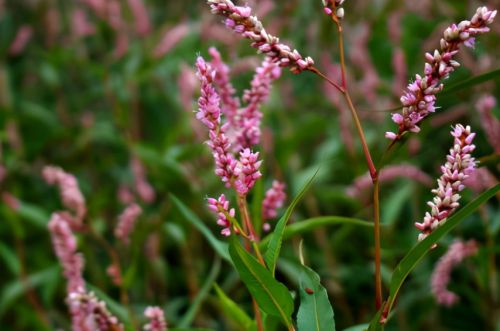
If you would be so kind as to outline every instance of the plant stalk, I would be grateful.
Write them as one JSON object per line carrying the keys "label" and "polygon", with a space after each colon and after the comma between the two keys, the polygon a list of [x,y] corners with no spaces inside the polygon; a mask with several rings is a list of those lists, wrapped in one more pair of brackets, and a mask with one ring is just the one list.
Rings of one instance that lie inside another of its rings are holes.
{"label": "plant stalk", "polygon": [[375,306],[377,310],[381,308],[382,302],[381,264],[380,228],[379,177],[379,173],[374,163],[367,143],[362,125],[355,107],[353,103],[347,87],[344,44],[343,39],[343,29],[340,21],[333,12],[330,16],[337,26],[338,34],[338,44],[340,55],[341,73],[342,87],[337,84],[316,69],[311,71],[317,74],[342,93],[346,101],[354,122],[362,147],[372,181],[373,185],[373,204],[374,208],[373,212],[374,224],[375,262]]}

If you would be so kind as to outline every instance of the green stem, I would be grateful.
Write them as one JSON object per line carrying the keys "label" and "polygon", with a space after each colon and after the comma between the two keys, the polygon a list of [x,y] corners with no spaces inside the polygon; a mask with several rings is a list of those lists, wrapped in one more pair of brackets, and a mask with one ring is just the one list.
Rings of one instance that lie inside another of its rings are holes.
{"label": "green stem", "polygon": [[381,258],[380,235],[380,214],[379,207],[380,209],[379,199],[379,181],[378,177],[373,180],[374,187],[373,190],[374,216],[374,231],[375,253],[375,305],[377,310],[379,310],[382,304],[382,293],[381,270]]}
{"label": "green stem", "polygon": [[374,188],[373,199],[374,211],[374,231],[375,253],[375,305],[377,310],[381,307],[382,301],[381,266],[380,231],[379,177],[379,173],[373,161],[358,114],[350,96],[347,86],[346,76],[345,55],[343,39],[343,31],[341,23],[333,12],[331,17],[337,26],[338,30],[338,44],[340,56],[342,86],[339,86],[315,68],[310,71],[314,72],[324,79],[342,93],[346,101],[354,122],[362,147]]}
{"label": "green stem", "polygon": [[[238,205],[243,221],[244,229],[248,230],[249,236],[250,237],[246,237],[246,247],[247,251],[250,251],[250,241],[260,263],[266,268],[266,265],[259,248],[256,242],[257,239],[253,225],[251,221],[247,206],[246,196],[242,195],[238,195],[237,202],[238,200]],[[257,323],[258,331],[264,331],[262,318],[259,307],[254,297],[252,297],[254,313],[255,317]]]}

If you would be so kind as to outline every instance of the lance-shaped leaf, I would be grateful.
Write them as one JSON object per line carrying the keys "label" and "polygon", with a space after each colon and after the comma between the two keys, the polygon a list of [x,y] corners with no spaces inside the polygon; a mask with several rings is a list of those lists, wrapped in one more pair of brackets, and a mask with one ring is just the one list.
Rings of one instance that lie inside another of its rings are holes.
{"label": "lance-shaped leaf", "polygon": [[398,293],[404,281],[410,273],[430,250],[434,244],[484,203],[495,195],[500,189],[500,184],[497,185],[484,192],[453,215],[424,239],[415,245],[403,258],[396,267],[391,278],[390,289],[390,293],[386,302],[382,308],[372,320],[370,324],[369,330],[384,330],[380,323],[380,318],[386,319],[392,308]]}
{"label": "lance-shaped leaf", "polygon": [[329,301],[326,289],[321,285],[319,276],[311,269],[306,266],[301,266],[300,285],[300,304],[297,316],[297,323],[298,331],[335,331],[334,313],[331,305]]}
{"label": "lance-shaped leaf", "polygon": [[281,218],[277,224],[275,229],[271,235],[270,238],[269,244],[264,256],[264,259],[273,276],[274,274],[276,265],[279,255],[282,243],[283,237],[286,227],[288,221],[295,207],[301,199],[307,190],[310,186],[314,178],[317,175],[319,168],[314,174],[307,182],[286,210],[285,214]]}
{"label": "lance-shaped leaf", "polygon": [[239,307],[231,298],[227,296],[221,288],[216,284],[214,284],[214,288],[216,292],[223,310],[226,316],[230,319],[238,326],[238,330],[250,330],[253,323],[252,319],[248,316],[246,312]]}
{"label": "lance-shaped leaf", "polygon": [[183,202],[173,195],[171,194],[170,196],[173,202],[184,217],[187,221],[199,230],[218,254],[225,260],[230,262],[230,260],[228,252],[227,243],[217,239],[213,234],[211,230],[203,223],[201,219],[186,206]]}
{"label": "lance-shaped leaf", "polygon": [[266,313],[280,318],[285,325],[291,330],[293,330],[291,315],[294,309],[293,300],[288,290],[283,284],[279,282],[272,276],[271,272],[258,262],[251,254],[244,250],[236,238],[233,238],[229,246],[229,253],[238,272],[242,280],[257,303],[260,308]]}

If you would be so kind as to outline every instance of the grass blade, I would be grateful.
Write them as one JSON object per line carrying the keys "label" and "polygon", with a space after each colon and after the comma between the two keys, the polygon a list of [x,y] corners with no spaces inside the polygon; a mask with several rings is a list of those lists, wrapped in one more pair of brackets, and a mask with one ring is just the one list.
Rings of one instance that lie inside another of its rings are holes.
{"label": "grass blade", "polygon": [[305,184],[286,210],[285,214],[281,218],[277,224],[272,234],[270,235],[269,244],[266,251],[264,255],[264,259],[272,275],[274,274],[282,243],[283,237],[286,227],[288,220],[289,220],[294,209],[312,183],[319,170],[319,168],[310,179]]}

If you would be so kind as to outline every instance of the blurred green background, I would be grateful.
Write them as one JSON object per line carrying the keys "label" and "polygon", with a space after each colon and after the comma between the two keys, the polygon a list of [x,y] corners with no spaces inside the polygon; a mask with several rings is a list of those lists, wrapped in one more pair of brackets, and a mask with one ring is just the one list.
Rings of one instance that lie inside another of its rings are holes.
{"label": "blurred green background", "polygon": [[[218,236],[219,228],[205,206],[205,198],[228,192],[213,173],[213,161],[205,142],[207,136],[203,127],[193,119],[199,90],[193,64],[198,54],[208,57],[208,47],[216,46],[232,69],[234,84],[241,96],[262,58],[244,41],[225,28],[220,17],[213,17],[204,1],[176,1],[142,0],[146,10],[142,15],[134,0],[0,0],[0,189],[4,199],[0,207],[0,324],[2,330],[69,330],[64,281],[46,227],[51,213],[61,208],[57,190],[44,182],[40,173],[44,165],[58,165],[77,177],[89,209],[86,222],[119,250],[133,313],[140,322],[143,308],[153,303],[164,308],[170,326],[187,324],[219,330],[239,330],[225,315],[208,274],[251,315],[251,300],[232,267],[223,261],[220,270],[212,269],[218,258],[202,235],[173,205],[170,193],[181,199]],[[284,181],[291,198],[319,167],[320,172],[292,219],[294,223],[318,215],[339,215],[371,220],[370,187],[357,189],[352,183],[367,170],[347,109],[338,96],[312,73],[292,74],[285,69],[273,88],[269,101],[263,108],[262,179],[250,198],[255,208],[274,178]],[[379,160],[388,145],[383,132],[396,129],[388,110],[397,106],[404,87],[414,74],[423,72],[424,52],[435,49],[446,25],[471,17],[479,4],[498,8],[499,1],[357,1],[346,1],[344,26],[349,84],[375,159]],[[473,51],[463,48],[457,59],[462,65],[445,84],[460,88],[438,97],[439,112],[423,124],[421,133],[411,137],[386,160],[391,164],[414,164],[433,179],[431,187],[403,176],[382,184],[381,205],[383,228],[383,273],[385,285],[395,264],[417,242],[414,222],[421,219],[452,140],[448,132],[452,123],[470,124],[477,133],[475,157],[498,179],[498,142],[489,142],[474,104],[485,94],[499,96],[499,18],[489,34],[479,37]],[[486,205],[457,228],[418,267],[403,287],[389,330],[499,330],[498,234],[500,215],[498,200]],[[373,313],[373,246],[370,228],[322,227],[303,236],[306,262],[320,274],[334,307],[338,330],[369,321]],[[323,13],[321,1],[299,0],[284,1],[248,0],[270,32],[301,52],[314,58],[318,68],[337,81],[338,48],[335,27]],[[430,292],[430,276],[433,266],[455,237],[474,238],[480,243],[480,252],[454,271],[451,287],[463,299],[453,308],[438,307]],[[103,293],[98,292],[120,312],[119,292],[105,272],[111,260],[97,240],[86,233],[79,235],[79,250],[85,254],[85,279]],[[144,208],[129,248],[115,242],[112,229],[124,205],[117,196],[120,189],[130,191]],[[297,288],[298,236],[285,243],[277,277],[291,288]],[[155,194],[153,201],[143,201],[134,188],[136,178],[130,163],[138,159]],[[472,77],[493,71],[482,84],[457,85]],[[467,189],[463,195],[464,204],[477,194]],[[498,120],[499,107],[492,110]]]}

